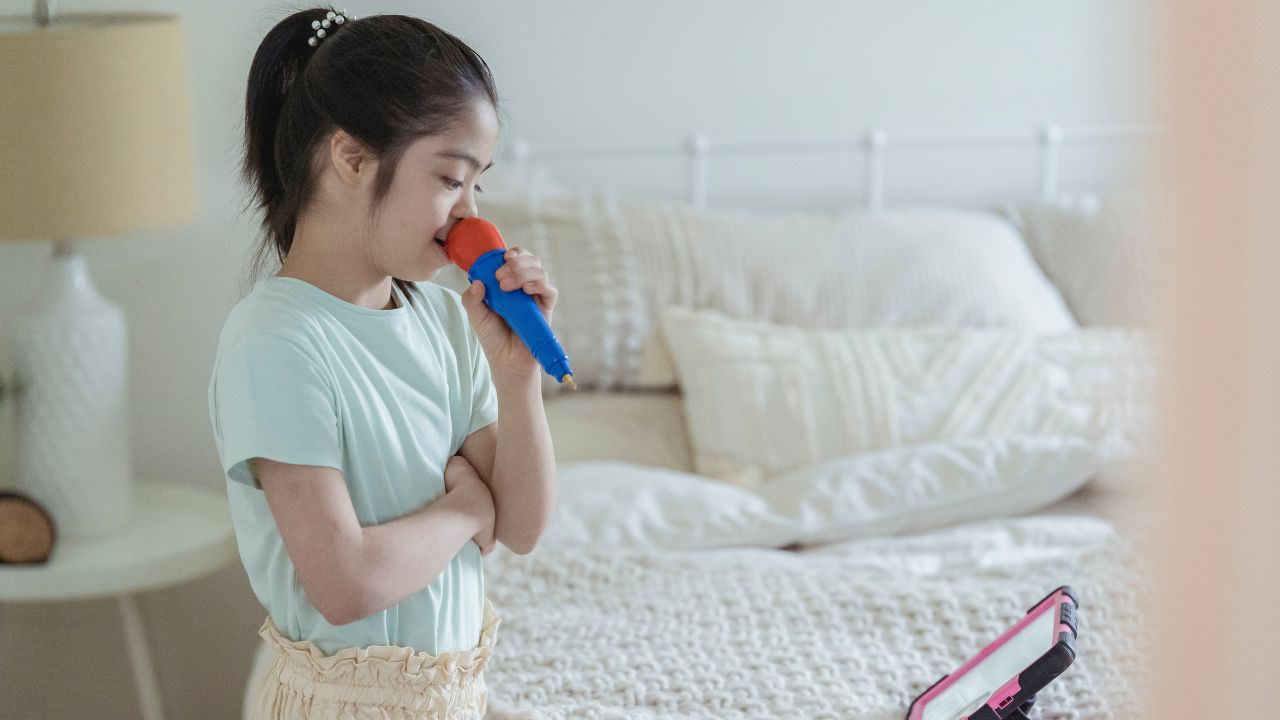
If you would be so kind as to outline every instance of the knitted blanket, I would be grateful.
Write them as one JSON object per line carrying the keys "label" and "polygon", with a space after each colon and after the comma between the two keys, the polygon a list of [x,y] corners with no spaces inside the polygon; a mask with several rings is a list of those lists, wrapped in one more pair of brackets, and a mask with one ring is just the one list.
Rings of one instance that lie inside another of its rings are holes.
{"label": "knitted blanket", "polygon": [[1070,583],[1081,597],[1078,657],[1069,670],[1041,692],[1031,717],[1062,720],[1138,717],[1144,633],[1136,595],[1147,587],[1134,572],[1136,550],[1104,521],[1082,517],[1029,517],[977,523],[917,536],[869,539],[794,552],[751,548],[680,552],[584,546],[543,547],[524,557],[499,549],[486,558],[487,592],[503,619],[487,676],[491,718],[828,718],[902,719],[912,699],[1008,628],[1054,588]]}

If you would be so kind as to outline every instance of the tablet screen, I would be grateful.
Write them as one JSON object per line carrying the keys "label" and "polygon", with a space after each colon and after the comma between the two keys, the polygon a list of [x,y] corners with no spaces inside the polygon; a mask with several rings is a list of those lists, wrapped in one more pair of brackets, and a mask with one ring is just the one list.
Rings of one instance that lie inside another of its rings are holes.
{"label": "tablet screen", "polygon": [[927,703],[922,714],[923,720],[958,720],[971,714],[987,702],[991,695],[1049,651],[1057,641],[1055,630],[1056,612],[1051,604],[1017,633],[1008,639],[960,677],[954,678],[950,685]]}

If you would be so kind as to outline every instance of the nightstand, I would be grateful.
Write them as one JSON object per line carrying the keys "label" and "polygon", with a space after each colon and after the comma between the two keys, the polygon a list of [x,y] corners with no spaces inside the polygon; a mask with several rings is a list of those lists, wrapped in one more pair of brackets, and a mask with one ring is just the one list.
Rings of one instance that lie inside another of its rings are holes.
{"label": "nightstand", "polygon": [[134,484],[135,502],[129,523],[116,532],[84,538],[59,538],[47,565],[0,565],[0,602],[47,602],[77,600],[114,596],[118,606],[144,720],[162,720],[163,712],[158,683],[136,598],[139,593],[191,581],[220,568],[238,556],[225,495],[204,489],[171,483],[139,482]]}

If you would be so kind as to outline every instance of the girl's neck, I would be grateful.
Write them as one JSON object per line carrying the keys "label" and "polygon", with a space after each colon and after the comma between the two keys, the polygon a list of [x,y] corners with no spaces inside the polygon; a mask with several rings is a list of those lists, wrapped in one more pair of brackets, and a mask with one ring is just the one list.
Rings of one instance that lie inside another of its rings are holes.
{"label": "girl's neck", "polygon": [[357,229],[341,227],[333,223],[321,222],[305,213],[298,220],[290,249],[276,275],[280,277],[290,277],[307,282],[349,303],[372,309],[392,309],[397,307],[392,290],[392,276],[379,274],[360,251],[366,244],[355,240]]}

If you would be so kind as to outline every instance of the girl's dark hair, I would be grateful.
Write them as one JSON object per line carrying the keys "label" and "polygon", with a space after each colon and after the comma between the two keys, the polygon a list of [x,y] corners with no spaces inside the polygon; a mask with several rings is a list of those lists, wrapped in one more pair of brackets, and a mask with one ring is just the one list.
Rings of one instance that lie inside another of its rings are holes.
{"label": "girl's dark hair", "polygon": [[[326,37],[312,47],[307,40],[315,34],[311,23],[324,20],[331,7],[298,11],[276,24],[261,42],[252,61],[246,90],[244,174],[254,191],[250,204],[263,212],[262,231],[255,255],[253,278],[261,273],[272,248],[281,263],[291,248],[298,215],[311,195],[321,142],[340,128],[369,147],[380,159],[375,182],[375,204],[385,198],[404,150],[416,139],[448,130],[473,100],[487,98],[498,112],[498,93],[486,61],[457,37],[422,19],[400,15],[367,16],[328,27]],[[413,302],[408,281],[393,278],[409,302]]]}

